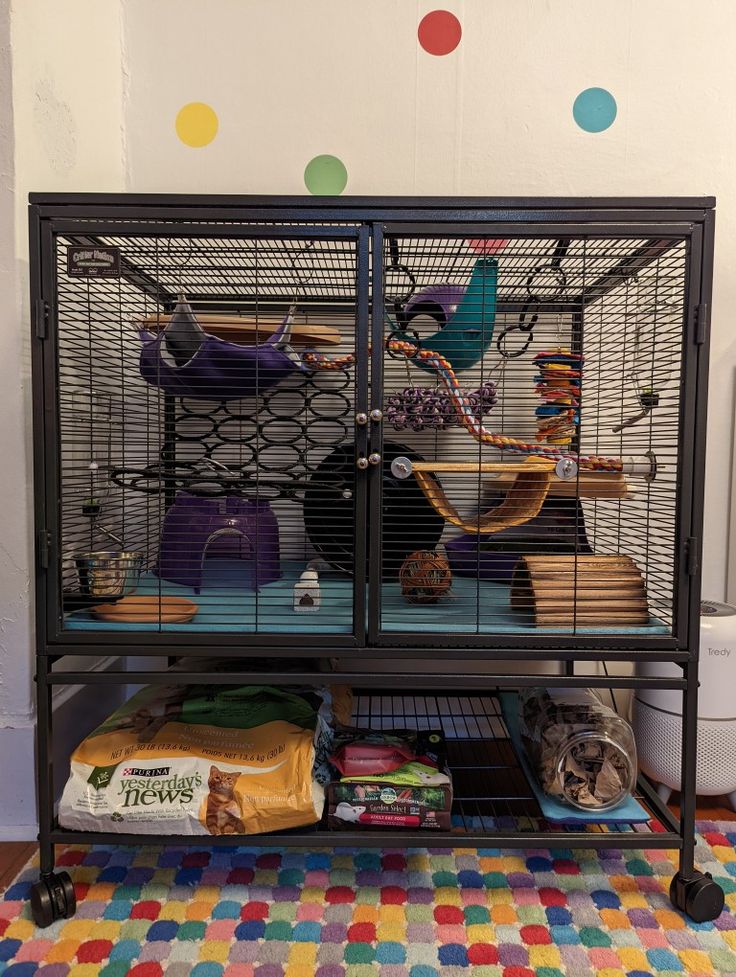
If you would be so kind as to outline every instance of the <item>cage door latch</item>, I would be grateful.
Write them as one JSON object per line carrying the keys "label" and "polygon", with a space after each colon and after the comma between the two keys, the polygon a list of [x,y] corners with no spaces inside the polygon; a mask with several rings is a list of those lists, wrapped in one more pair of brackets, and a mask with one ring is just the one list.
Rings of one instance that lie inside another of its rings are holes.
{"label": "cage door latch", "polygon": [[694,314],[695,319],[694,326],[695,326],[694,341],[696,345],[701,345],[705,343],[707,331],[709,308],[708,303],[700,303],[695,307]]}
{"label": "cage door latch", "polygon": [[34,304],[34,329],[36,338],[43,340],[47,338],[47,331],[49,316],[49,306],[47,302],[41,299],[37,299]]}
{"label": "cage door latch", "polygon": [[699,547],[697,537],[688,537],[685,542],[686,550],[686,571],[689,576],[693,576],[697,573],[699,568],[698,553]]}
{"label": "cage door latch", "polygon": [[49,568],[49,557],[51,541],[51,536],[49,530],[40,530],[37,535],[37,543],[38,561],[41,568]]}

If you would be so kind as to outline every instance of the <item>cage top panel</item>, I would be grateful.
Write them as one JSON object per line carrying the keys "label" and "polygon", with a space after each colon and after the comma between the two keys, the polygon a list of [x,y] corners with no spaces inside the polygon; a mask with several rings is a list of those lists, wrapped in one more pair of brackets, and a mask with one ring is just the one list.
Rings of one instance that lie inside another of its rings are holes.
{"label": "cage top panel", "polygon": [[[159,239],[154,225],[149,236],[110,234],[91,236],[66,235],[58,239],[60,247],[72,248],[83,243],[119,248],[125,264],[122,275],[135,282],[145,281],[164,302],[183,289],[194,300],[224,301],[257,297],[260,302],[290,298],[305,301],[352,299],[356,286],[356,248],[354,239],[280,239],[280,226],[273,223],[273,238],[248,238],[248,225],[243,224],[243,237],[219,237],[215,226],[210,236],[194,235]],[[685,248],[684,239],[566,237],[552,234],[548,237],[519,237],[499,242],[499,300],[518,305],[555,302],[567,307],[589,303],[625,283],[653,264],[663,286],[679,276]],[[401,238],[396,244],[396,265],[388,249],[385,255],[386,274],[394,277],[397,269],[412,277],[417,290],[446,281],[467,281],[480,255],[474,241],[460,237],[412,237]]]}
{"label": "cage top panel", "polygon": [[543,210],[638,211],[702,211],[714,209],[716,201],[714,196],[650,197],[505,197],[377,196],[289,196],[214,194],[135,194],[34,192],[29,194],[29,204],[44,207],[129,207],[152,208],[159,206],[178,207],[299,208],[318,211],[331,210],[373,211],[434,210],[438,209],[483,211],[522,212]]}

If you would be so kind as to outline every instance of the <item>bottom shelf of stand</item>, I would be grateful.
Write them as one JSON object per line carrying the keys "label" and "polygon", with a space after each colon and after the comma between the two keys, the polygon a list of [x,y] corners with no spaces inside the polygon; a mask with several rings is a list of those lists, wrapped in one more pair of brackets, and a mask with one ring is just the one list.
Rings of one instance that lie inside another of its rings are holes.
{"label": "bottom shelf of stand", "polygon": [[205,847],[211,846],[341,848],[413,847],[442,848],[474,847],[489,848],[681,848],[677,822],[644,779],[640,779],[635,797],[652,816],[647,823],[614,822],[579,825],[546,822],[512,746],[497,695],[492,693],[479,695],[400,695],[355,692],[353,718],[356,725],[376,729],[404,728],[443,729],[446,738],[449,764],[453,776],[454,796],[451,831],[394,829],[328,830],[323,824],[282,833],[240,836],[132,834],[70,831],[55,825],[50,839],[56,843],[118,844]]}

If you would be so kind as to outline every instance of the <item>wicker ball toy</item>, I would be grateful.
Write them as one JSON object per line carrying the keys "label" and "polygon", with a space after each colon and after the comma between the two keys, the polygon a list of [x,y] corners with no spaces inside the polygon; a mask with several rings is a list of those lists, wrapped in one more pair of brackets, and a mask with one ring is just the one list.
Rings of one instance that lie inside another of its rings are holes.
{"label": "wicker ball toy", "polygon": [[436,552],[419,550],[407,556],[400,568],[399,575],[402,596],[412,603],[422,604],[437,603],[450,589],[452,581],[452,574],[447,560]]}

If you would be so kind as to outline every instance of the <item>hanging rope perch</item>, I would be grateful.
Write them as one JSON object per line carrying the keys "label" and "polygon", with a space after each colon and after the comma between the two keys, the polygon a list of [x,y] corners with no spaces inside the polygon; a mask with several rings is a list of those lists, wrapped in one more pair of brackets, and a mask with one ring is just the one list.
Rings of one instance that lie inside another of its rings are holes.
{"label": "hanging rope perch", "polygon": [[[593,455],[580,456],[544,445],[524,442],[518,439],[494,433],[486,429],[478,417],[458,381],[452,366],[445,357],[433,350],[423,349],[405,340],[389,339],[387,349],[389,353],[403,356],[410,360],[420,360],[434,369],[446,388],[459,417],[460,422],[477,441],[507,452],[537,456],[552,460],[569,459],[590,470],[623,471],[622,459]],[[302,357],[304,364],[312,370],[339,370],[351,367],[355,362],[355,354],[351,353],[334,359],[315,351],[306,351]]]}

